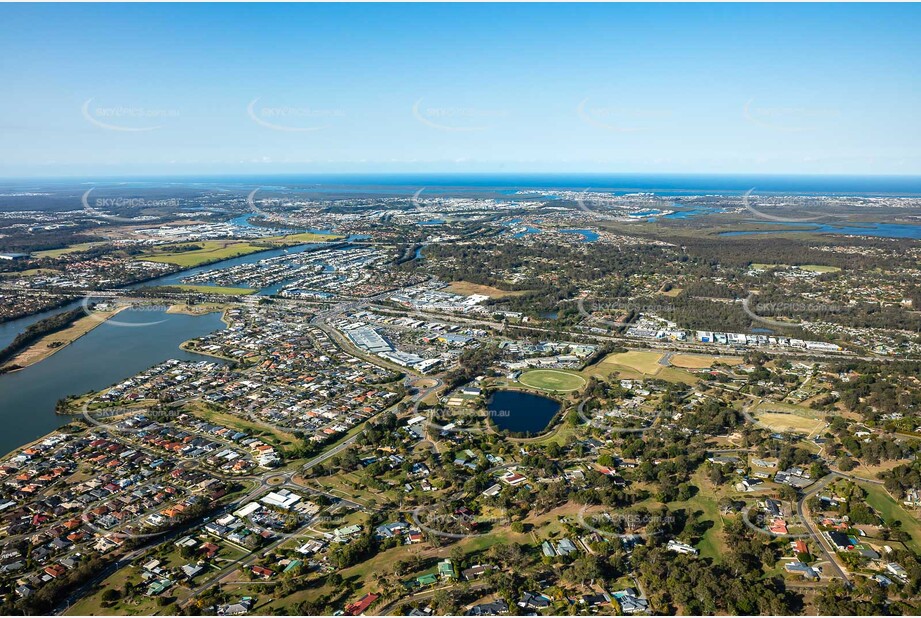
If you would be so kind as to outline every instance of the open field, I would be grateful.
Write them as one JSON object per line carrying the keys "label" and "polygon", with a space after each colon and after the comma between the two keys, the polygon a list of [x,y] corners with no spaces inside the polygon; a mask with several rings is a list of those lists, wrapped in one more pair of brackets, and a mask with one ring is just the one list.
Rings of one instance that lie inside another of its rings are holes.
{"label": "open field", "polygon": [[825,413],[816,411],[802,405],[770,400],[761,402],[752,408],[753,413],[785,412],[810,418],[819,418],[824,417]]}
{"label": "open field", "polygon": [[[136,259],[174,264],[186,268],[190,268],[204,264],[276,248],[316,242],[326,242],[338,240],[343,236],[309,233],[295,234],[269,237],[247,241],[227,240],[214,240],[179,243],[157,247]],[[199,249],[180,251],[170,250],[170,248],[185,247],[192,245],[200,247]]]}
{"label": "open field", "polygon": [[257,435],[268,443],[281,448],[295,446],[299,441],[293,434],[267,425],[247,420],[231,414],[209,410],[199,403],[194,403],[190,405],[195,416],[211,422],[217,423]]}
{"label": "open field", "polygon": [[811,435],[823,429],[827,424],[825,421],[789,413],[767,412],[769,413],[758,413],[755,418],[761,423],[772,430],[779,432],[791,431],[804,433],[808,435]]}
{"label": "open field", "polygon": [[780,432],[791,431],[804,433],[810,436],[824,429],[827,425],[823,415],[803,406],[773,401],[766,401],[754,406],[750,411],[760,423],[772,430]]}
{"label": "open field", "polygon": [[580,389],[586,384],[586,380],[581,376],[576,373],[559,370],[547,370],[539,369],[525,372],[520,376],[518,381],[523,385],[548,391],[557,392],[569,392]]}
{"label": "open field", "polygon": [[27,277],[41,275],[51,275],[58,274],[62,271],[48,268],[35,268],[33,269],[28,269],[21,271],[17,271],[0,273],[0,277],[14,278],[15,277]]}
{"label": "open field", "polygon": [[[803,265],[795,267],[801,270],[818,273],[825,273],[838,272],[842,269],[838,267],[813,264]],[[787,269],[792,267],[786,264],[776,264],[752,263],[750,268],[757,270],[766,270]]]}
{"label": "open field", "polygon": [[704,369],[709,368],[716,363],[723,363],[731,366],[741,364],[743,359],[737,356],[717,356],[690,354],[676,354],[670,358],[671,364],[677,367],[692,369]]}
{"label": "open field", "polygon": [[190,285],[184,284],[182,285],[169,286],[188,291],[214,294],[235,295],[249,295],[254,293],[258,290],[251,288],[245,288],[229,287],[205,285]]}
{"label": "open field", "polygon": [[553,443],[564,446],[577,440],[579,435],[577,427],[565,421],[557,422],[550,431],[538,437],[532,438],[507,438],[511,441],[520,442],[526,442],[531,444],[546,445]]}
{"label": "open field", "polygon": [[449,292],[461,295],[468,296],[476,294],[488,296],[491,298],[498,298],[523,295],[528,293],[528,290],[518,291],[507,291],[489,286],[476,284],[464,281],[457,281],[452,283],[445,289]]}
{"label": "open field", "polygon": [[862,463],[858,460],[855,460],[856,466],[848,472],[848,476],[861,477],[867,479],[877,479],[880,473],[889,471],[898,466],[912,463],[910,459],[895,459],[882,461],[878,464],[873,466],[868,466]]}
{"label": "open field", "polygon": [[632,350],[627,352],[612,354],[602,360],[600,364],[613,364],[625,366],[641,373],[652,375],[658,372],[663,367],[659,363],[663,355],[658,352]]}
{"label": "open field", "polygon": [[699,513],[699,520],[713,522],[713,526],[708,528],[703,534],[696,546],[700,551],[701,557],[710,558],[717,562],[721,562],[723,558],[729,551],[722,533],[723,522],[718,505],[718,498],[701,487],[700,492],[686,502],[677,502],[668,504],[671,510],[686,508],[689,514]]}
{"label": "open field", "polygon": [[[687,501],[676,501],[665,504],[671,513],[684,509],[689,515],[696,514],[701,522],[712,522],[695,545],[701,551],[701,557],[711,558],[718,562],[722,561],[722,557],[729,551],[722,533],[724,523],[719,511],[718,503],[721,496],[726,493],[726,489],[713,487],[702,470],[698,470],[692,477],[692,484],[700,490]],[[634,504],[632,508],[645,507],[651,509],[657,509],[664,504],[651,497]]]}
{"label": "open field", "polygon": [[586,377],[595,376],[601,378],[612,376],[621,379],[641,379],[653,377],[673,382],[693,383],[699,380],[696,376],[678,367],[667,367],[660,364],[663,354],[657,352],[633,350],[627,352],[610,354],[599,362],[584,369],[582,375]]}
{"label": "open field", "polygon": [[172,305],[167,309],[167,313],[174,314],[201,315],[224,310],[228,305],[217,303],[202,303],[200,304],[191,305],[183,304],[176,304]]}
{"label": "open field", "polygon": [[65,611],[63,615],[84,616],[104,615],[108,613],[115,613],[125,615],[153,615],[158,609],[155,598],[140,595],[134,600],[120,600],[108,607],[103,605],[102,595],[105,590],[110,589],[121,591],[127,581],[138,583],[139,579],[136,575],[136,569],[124,567],[105,580],[95,592],[87,595],[77,601]]}
{"label": "open field", "polygon": [[47,257],[51,258],[58,257],[71,253],[87,250],[100,245],[107,244],[103,241],[98,241],[96,242],[91,242],[81,243],[58,249],[40,251],[33,253],[33,256],[37,258],[43,258]]}
{"label": "open field", "polygon": [[151,252],[140,256],[136,259],[173,264],[182,267],[189,268],[220,260],[238,257],[265,250],[266,246],[260,246],[244,241],[202,241],[193,243],[183,243],[174,246],[188,246],[192,244],[202,247],[198,249],[181,251],[169,251],[170,245],[158,247]]}
{"label": "open field", "polygon": [[400,489],[384,491],[368,487],[359,473],[338,473],[333,475],[316,477],[302,483],[305,487],[321,487],[328,492],[362,504],[368,504],[372,501],[381,504],[391,501],[397,502],[403,497]]}

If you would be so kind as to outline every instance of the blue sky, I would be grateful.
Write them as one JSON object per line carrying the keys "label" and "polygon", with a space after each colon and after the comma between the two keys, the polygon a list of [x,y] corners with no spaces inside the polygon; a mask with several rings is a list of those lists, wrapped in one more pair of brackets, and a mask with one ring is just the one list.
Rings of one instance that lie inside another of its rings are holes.
{"label": "blue sky", "polygon": [[921,36],[921,5],[536,4],[232,5],[5,5],[0,6],[0,176],[327,172],[596,172],[921,174]]}

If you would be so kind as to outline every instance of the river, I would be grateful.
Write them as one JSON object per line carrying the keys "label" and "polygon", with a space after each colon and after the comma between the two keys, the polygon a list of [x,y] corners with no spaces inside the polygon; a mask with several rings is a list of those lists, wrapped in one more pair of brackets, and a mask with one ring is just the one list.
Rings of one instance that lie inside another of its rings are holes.
{"label": "river", "polygon": [[28,327],[37,322],[43,319],[75,308],[80,305],[80,301],[74,301],[61,307],[45,311],[21,318],[5,322],[0,325],[0,349],[4,349],[21,333]]}
{"label": "river", "polygon": [[[68,418],[54,414],[56,401],[65,397],[102,389],[168,359],[211,360],[216,359],[180,350],[179,345],[184,341],[205,335],[224,326],[219,312],[198,316],[166,313],[165,308],[129,308],[119,313],[111,323],[104,323],[44,360],[18,371],[0,375],[0,420],[7,429],[0,436],[0,456],[37,439],[66,423]],[[184,277],[197,273],[253,262],[278,255],[306,251],[322,245],[309,244],[257,253],[179,272],[130,286],[137,287],[177,284]],[[80,300],[62,307],[5,323],[0,326],[0,348],[4,347],[26,328],[41,319],[81,305]],[[147,323],[142,327],[123,326],[127,324]]]}
{"label": "river", "polygon": [[197,316],[165,313],[165,309],[136,310],[130,309],[118,313],[117,322],[130,324],[151,323],[140,328],[104,323],[51,356],[32,366],[0,376],[0,420],[7,429],[0,436],[0,454],[7,453],[46,434],[67,422],[67,418],[54,414],[55,403],[62,398],[104,388],[168,359],[215,360],[209,357],[189,353],[178,348],[182,342],[211,332],[223,326],[220,313]]}

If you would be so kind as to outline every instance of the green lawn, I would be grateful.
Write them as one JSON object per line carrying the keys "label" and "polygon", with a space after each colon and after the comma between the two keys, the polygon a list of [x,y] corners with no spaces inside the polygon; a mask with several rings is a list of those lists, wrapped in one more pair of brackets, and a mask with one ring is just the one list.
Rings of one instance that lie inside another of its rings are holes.
{"label": "green lawn", "polygon": [[579,428],[570,424],[566,419],[565,416],[546,434],[538,438],[530,439],[526,440],[533,444],[545,445],[554,442],[563,446],[577,439],[579,432]]}
{"label": "green lawn", "polygon": [[667,504],[670,510],[686,509],[690,515],[701,510],[700,520],[713,522],[713,526],[706,531],[696,546],[700,551],[700,556],[712,558],[715,562],[720,562],[727,549],[721,534],[723,525],[715,497],[709,494],[702,488],[700,492],[688,501],[671,503]]}
{"label": "green lawn", "polygon": [[901,529],[911,536],[911,540],[906,543],[913,551],[921,553],[921,524],[918,519],[906,510],[897,501],[893,499],[883,487],[874,484],[864,483],[858,483],[867,493],[867,503],[882,516],[887,523],[896,520],[901,521]]}
{"label": "green lawn", "polygon": [[[108,615],[122,615],[135,616],[152,615],[162,608],[157,607],[156,598],[148,597],[141,592],[132,599],[121,599],[109,607],[103,607],[102,594],[108,589],[121,591],[125,582],[130,579],[135,583],[141,582],[137,569],[129,566],[121,569],[102,582],[100,586],[91,593],[81,598],[66,610],[65,615],[79,616]],[[168,596],[175,594],[172,590]],[[176,609],[174,605],[171,609]]]}
{"label": "green lawn", "polygon": [[33,269],[27,269],[22,271],[8,272],[0,273],[0,277],[26,277],[42,275],[51,275],[60,273],[62,271],[46,268],[37,268]]}
{"label": "green lawn", "polygon": [[[700,541],[694,545],[699,549],[701,556],[711,558],[718,563],[728,550],[722,535],[723,524],[718,505],[719,496],[715,491],[705,477],[702,469],[692,476],[691,484],[699,488],[699,492],[687,501],[671,502],[666,504],[670,512],[684,509],[689,515],[700,511],[698,518],[701,521],[709,521],[713,524],[702,536]],[[663,504],[652,498],[634,504],[634,508],[641,506],[649,508],[657,508]]]}

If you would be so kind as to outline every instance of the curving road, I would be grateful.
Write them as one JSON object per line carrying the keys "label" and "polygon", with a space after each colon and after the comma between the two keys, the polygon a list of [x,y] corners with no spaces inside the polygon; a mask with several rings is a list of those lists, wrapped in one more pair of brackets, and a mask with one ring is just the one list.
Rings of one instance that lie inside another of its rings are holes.
{"label": "curving road", "polygon": [[797,504],[797,513],[800,518],[822,552],[832,569],[849,587],[851,583],[846,570],[838,561],[837,554],[825,538],[812,522],[811,516],[806,505],[807,500],[826,487],[831,481],[841,476],[837,473],[832,472],[816,482],[802,496]]}

